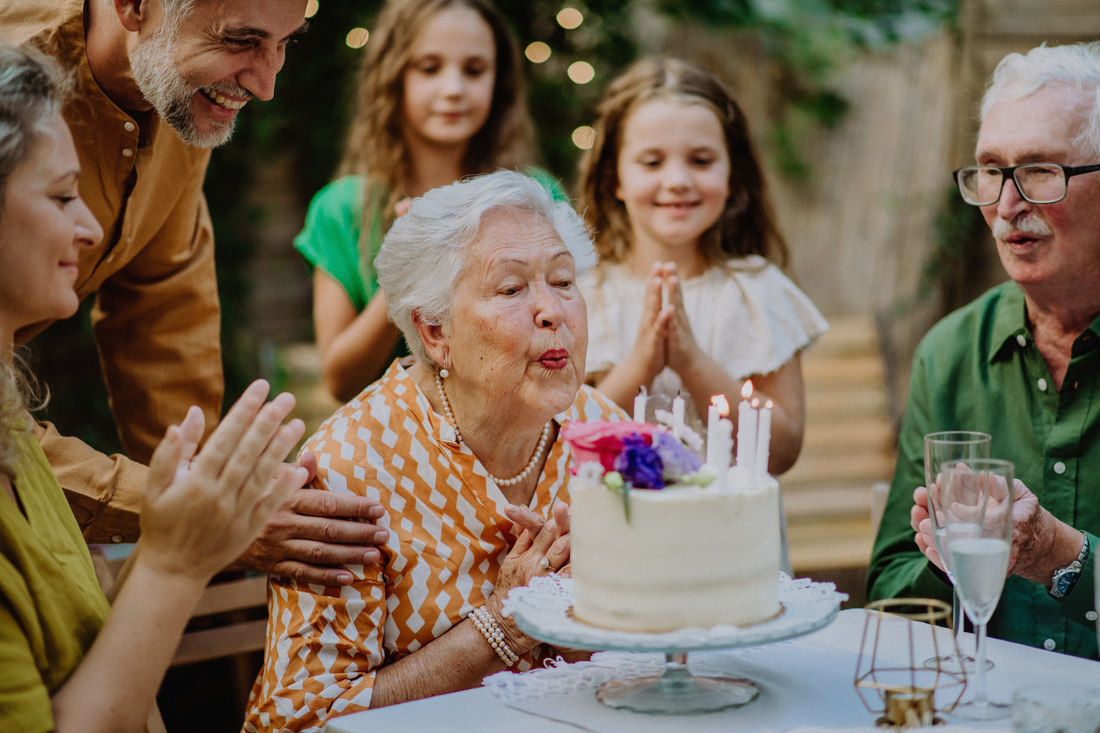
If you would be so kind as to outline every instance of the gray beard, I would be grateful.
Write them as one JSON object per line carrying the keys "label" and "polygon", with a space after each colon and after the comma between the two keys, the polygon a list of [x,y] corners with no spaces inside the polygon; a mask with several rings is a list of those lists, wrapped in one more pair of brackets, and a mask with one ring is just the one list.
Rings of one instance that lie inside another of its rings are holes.
{"label": "gray beard", "polygon": [[178,21],[166,17],[161,26],[148,38],[138,44],[129,56],[133,78],[145,99],[186,144],[203,148],[213,148],[229,141],[235,126],[236,116],[228,123],[217,123],[212,132],[204,133],[197,128],[193,105],[193,96],[200,91],[191,85],[176,69],[176,51],[178,36]]}

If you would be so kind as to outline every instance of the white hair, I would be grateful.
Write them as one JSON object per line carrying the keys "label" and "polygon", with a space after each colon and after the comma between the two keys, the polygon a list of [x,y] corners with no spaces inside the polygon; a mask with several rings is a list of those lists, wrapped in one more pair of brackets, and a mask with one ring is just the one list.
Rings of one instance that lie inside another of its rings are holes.
{"label": "white hair", "polygon": [[[160,0],[161,5],[166,16],[170,19],[177,21],[189,17],[195,5],[198,0]],[[102,4],[114,8],[114,0],[102,0]]]}
{"label": "white hair", "polygon": [[1092,97],[1092,104],[1080,134],[1073,142],[1078,147],[1100,155],[1100,41],[1050,47],[1044,45],[1033,49],[1025,54],[1013,53],[1004,57],[996,67],[982,101],[980,116],[982,122],[996,101],[1026,97],[1046,85],[1063,85],[1072,86]]}
{"label": "white hair", "polygon": [[557,200],[536,180],[517,172],[503,170],[434,189],[412,202],[407,213],[397,220],[386,236],[375,264],[380,286],[386,295],[390,319],[402,330],[412,353],[425,364],[436,366],[427,354],[415,326],[414,315],[426,324],[443,325],[448,321],[453,310],[456,288],[466,266],[469,247],[474,243],[483,217],[493,209],[508,208],[536,214],[547,221],[572,255],[578,276],[595,265],[597,258],[593,244],[582,220],[567,202]]}

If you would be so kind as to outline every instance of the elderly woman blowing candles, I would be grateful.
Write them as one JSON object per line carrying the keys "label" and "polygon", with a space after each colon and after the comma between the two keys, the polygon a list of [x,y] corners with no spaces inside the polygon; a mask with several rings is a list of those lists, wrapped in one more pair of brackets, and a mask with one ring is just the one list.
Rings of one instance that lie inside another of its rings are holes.
{"label": "elderly woman blowing candles", "polygon": [[[594,250],[579,218],[565,202],[555,202],[540,184],[520,174],[504,171],[428,191],[388,233],[376,264],[392,317],[408,340],[416,362],[396,361],[382,378],[332,416],[305,445],[320,458],[317,488],[370,495],[389,508],[389,536],[381,566],[351,567],[358,581],[341,590],[272,579],[267,651],[245,730],[318,730],[327,717],[472,687],[488,674],[510,667],[525,669],[542,651],[500,611],[508,590],[562,567],[569,555],[566,511],[569,453],[559,434],[563,421],[625,418],[606,398],[582,385],[587,344],[586,310],[574,278],[594,263]],[[527,527],[516,536],[513,521]]]}

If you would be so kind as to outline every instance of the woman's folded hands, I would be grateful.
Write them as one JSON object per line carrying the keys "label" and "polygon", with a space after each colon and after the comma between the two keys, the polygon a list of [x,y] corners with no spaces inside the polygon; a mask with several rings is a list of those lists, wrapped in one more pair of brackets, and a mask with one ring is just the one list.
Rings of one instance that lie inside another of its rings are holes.
{"label": "woman's folded hands", "polygon": [[539,643],[519,630],[511,616],[504,617],[501,612],[503,600],[512,588],[526,585],[534,577],[555,572],[567,575],[570,550],[569,525],[569,506],[560,501],[554,506],[552,518],[545,522],[527,507],[510,505],[505,509],[505,515],[512,521],[518,538],[502,564],[497,580],[495,589],[487,601],[486,606],[501,628],[511,649],[517,654],[523,654]]}

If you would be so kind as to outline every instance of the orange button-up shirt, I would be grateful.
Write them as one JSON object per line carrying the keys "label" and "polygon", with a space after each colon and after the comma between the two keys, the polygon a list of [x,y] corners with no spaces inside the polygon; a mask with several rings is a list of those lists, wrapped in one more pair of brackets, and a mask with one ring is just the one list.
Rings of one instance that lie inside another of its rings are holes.
{"label": "orange button-up shirt", "polygon": [[[84,0],[0,0],[0,40],[15,45],[32,44],[61,62],[77,79],[76,93],[63,112],[74,138],[82,169],[79,192],[106,232],[102,242],[81,252],[77,290],[80,299],[95,294],[92,323],[112,407],[124,446],[132,460],[147,463],[168,425],[181,421],[192,403],[204,408],[209,431],[219,419],[223,388],[220,342],[220,313],[216,284],[212,227],[202,189],[210,151],[188,146],[152,111],[135,117],[120,109],[102,92],[91,72],[85,46]],[[136,511],[144,470],[121,456],[106,457],[73,438],[63,438],[49,426],[40,426],[37,435],[89,540],[133,539],[137,531]],[[40,323],[18,332],[17,341],[23,343],[50,324]]]}

